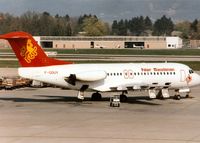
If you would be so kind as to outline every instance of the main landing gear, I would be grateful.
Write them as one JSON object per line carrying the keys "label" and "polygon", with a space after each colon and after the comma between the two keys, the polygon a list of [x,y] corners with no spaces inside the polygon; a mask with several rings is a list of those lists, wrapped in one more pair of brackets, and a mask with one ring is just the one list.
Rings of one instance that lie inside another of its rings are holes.
{"label": "main landing gear", "polygon": [[[102,95],[98,92],[94,93],[93,93],[91,97],[91,100],[94,101],[101,101],[102,99]],[[123,91],[121,95],[120,96],[120,101],[122,102],[126,102],[128,99],[126,95],[124,94],[127,94],[127,91]]]}
{"label": "main landing gear", "polygon": [[91,100],[94,101],[101,101],[102,97],[100,93],[98,92],[94,93],[93,93],[91,97]]}
{"label": "main landing gear", "polygon": [[173,98],[175,100],[180,100],[182,98],[180,97],[182,96],[178,95],[175,94]]}
{"label": "main landing gear", "polygon": [[186,98],[191,98],[190,94],[188,92],[185,97]]}
{"label": "main landing gear", "polygon": [[[84,99],[84,92],[88,87],[88,85],[83,85],[80,89],[77,95],[78,101],[83,101]],[[93,92],[91,99],[93,101],[100,101],[102,98],[101,94],[98,92],[94,93]]]}
{"label": "main landing gear", "polygon": [[128,99],[126,95],[125,96],[125,92],[127,95],[127,91],[123,91],[121,95],[120,96],[120,101],[122,102],[126,102]]}
{"label": "main landing gear", "polygon": [[[94,93],[93,93],[91,97],[91,100],[94,101],[101,101],[102,99],[102,97],[100,93],[98,92]],[[79,90],[81,91],[78,92],[77,99],[78,97],[78,101],[83,101],[84,99],[84,91]]]}
{"label": "main landing gear", "polygon": [[79,101],[83,101],[84,99],[84,92],[88,87],[88,85],[83,85],[80,89],[77,96],[78,100]]}

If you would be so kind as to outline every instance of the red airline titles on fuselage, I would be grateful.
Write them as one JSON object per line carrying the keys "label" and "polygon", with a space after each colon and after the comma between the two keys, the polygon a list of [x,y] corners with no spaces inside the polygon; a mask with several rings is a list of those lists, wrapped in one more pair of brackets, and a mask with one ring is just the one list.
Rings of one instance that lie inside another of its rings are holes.
{"label": "red airline titles on fuselage", "polygon": [[[141,68],[141,72],[175,72],[175,69],[173,68]],[[130,79],[134,78],[134,72],[133,71],[129,69],[126,69],[123,71],[124,75],[125,80],[126,79]]]}
{"label": "red airline titles on fuselage", "polygon": [[151,71],[158,72],[171,72],[176,70],[173,68],[141,68],[141,71],[144,72],[153,72]]}

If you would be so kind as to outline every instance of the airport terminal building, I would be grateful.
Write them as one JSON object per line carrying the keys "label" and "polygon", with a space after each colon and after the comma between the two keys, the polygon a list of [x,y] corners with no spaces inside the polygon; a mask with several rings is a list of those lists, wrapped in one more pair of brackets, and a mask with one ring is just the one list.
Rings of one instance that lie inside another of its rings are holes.
{"label": "airport terminal building", "polygon": [[97,36],[93,37],[81,36],[34,36],[34,37],[39,44],[44,48],[53,48],[74,49],[86,49],[90,48],[99,49],[119,49],[128,48],[149,49],[173,49],[182,48],[183,43],[181,38],[177,37],[163,37],[151,36],[147,37],[135,36]]}

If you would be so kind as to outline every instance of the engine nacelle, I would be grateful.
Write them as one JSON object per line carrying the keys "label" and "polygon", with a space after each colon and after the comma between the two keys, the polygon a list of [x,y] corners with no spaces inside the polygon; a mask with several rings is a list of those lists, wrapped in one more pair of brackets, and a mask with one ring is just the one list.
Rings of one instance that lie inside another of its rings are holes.
{"label": "engine nacelle", "polygon": [[74,74],[76,75],[76,80],[80,81],[91,82],[105,79],[107,77],[107,73],[104,71],[98,70],[100,71],[88,71]]}

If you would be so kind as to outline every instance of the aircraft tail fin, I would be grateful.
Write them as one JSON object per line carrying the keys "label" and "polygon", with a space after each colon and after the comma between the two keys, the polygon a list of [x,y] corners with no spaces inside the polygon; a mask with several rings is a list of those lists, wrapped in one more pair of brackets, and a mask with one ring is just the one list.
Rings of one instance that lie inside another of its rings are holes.
{"label": "aircraft tail fin", "polygon": [[0,35],[0,39],[4,39],[8,40],[9,44],[11,45],[12,49],[15,53],[17,58],[18,58],[19,62],[22,67],[39,67],[46,66],[59,65],[68,64],[72,64],[72,62],[68,62],[50,58],[46,55],[44,51],[37,43],[31,35],[25,32],[11,32],[11,33]]}

